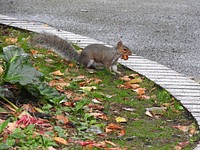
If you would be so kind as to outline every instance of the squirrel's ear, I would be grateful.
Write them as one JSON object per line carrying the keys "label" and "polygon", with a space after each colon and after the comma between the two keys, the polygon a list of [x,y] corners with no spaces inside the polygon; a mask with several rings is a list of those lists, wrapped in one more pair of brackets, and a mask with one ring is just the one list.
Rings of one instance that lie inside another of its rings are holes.
{"label": "squirrel's ear", "polygon": [[117,45],[117,48],[119,48],[123,46],[123,44],[121,40],[120,40]]}

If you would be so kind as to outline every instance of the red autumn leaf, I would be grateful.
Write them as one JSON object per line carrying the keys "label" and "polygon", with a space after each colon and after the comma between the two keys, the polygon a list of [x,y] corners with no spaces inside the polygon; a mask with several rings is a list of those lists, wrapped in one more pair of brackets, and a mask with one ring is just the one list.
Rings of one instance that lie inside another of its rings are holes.
{"label": "red autumn leaf", "polygon": [[51,127],[51,126],[48,122],[47,120],[42,119],[38,118],[40,119],[37,119],[33,117],[28,115],[23,115],[16,123],[17,126],[22,125],[25,127],[29,125],[30,124],[32,124],[44,127]]}

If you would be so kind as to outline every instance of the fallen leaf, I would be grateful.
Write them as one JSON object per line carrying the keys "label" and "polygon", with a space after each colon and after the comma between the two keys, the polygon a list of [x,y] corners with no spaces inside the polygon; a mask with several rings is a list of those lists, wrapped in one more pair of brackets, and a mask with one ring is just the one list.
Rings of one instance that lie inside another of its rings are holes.
{"label": "fallen leaf", "polygon": [[140,85],[138,84],[131,84],[131,88],[134,89],[136,89],[140,87]]}
{"label": "fallen leaf", "polygon": [[28,112],[33,112],[31,113],[36,112],[35,108],[30,104],[24,104],[23,103],[22,108]]}
{"label": "fallen leaf", "polygon": [[58,70],[51,73],[54,75],[61,76],[65,75],[63,73],[62,74],[60,70]]}
{"label": "fallen leaf", "polygon": [[124,110],[132,112],[136,109],[132,108],[124,108],[126,107],[122,108],[122,110]]}
{"label": "fallen leaf", "polygon": [[0,75],[4,72],[3,67],[4,66],[0,65]]}
{"label": "fallen leaf", "polygon": [[117,117],[115,118],[116,122],[121,123],[126,123],[127,121],[125,118],[121,117]]}
{"label": "fallen leaf", "polygon": [[135,78],[137,79],[133,79],[128,82],[131,84],[142,83],[142,79],[140,78]]}
{"label": "fallen leaf", "polygon": [[30,51],[32,55],[37,54],[38,54],[38,51],[37,51],[33,49],[31,50]]}
{"label": "fallen leaf", "polygon": [[150,96],[143,94],[144,95],[140,95],[139,94],[138,99],[143,100],[149,100],[150,98]]}
{"label": "fallen leaf", "polygon": [[88,107],[93,109],[96,110],[100,110],[100,111],[104,109],[104,106],[97,104],[93,104],[91,103],[87,105]]}
{"label": "fallen leaf", "polygon": [[102,102],[101,102],[97,99],[92,99],[92,102],[96,104],[102,104]]}
{"label": "fallen leaf", "polygon": [[62,121],[63,124],[68,124],[69,122],[68,118],[64,117],[66,116],[61,115],[57,115],[56,118],[57,120]]}
{"label": "fallen leaf", "polygon": [[58,137],[56,137],[52,138],[57,142],[63,144],[63,145],[67,145],[68,143],[65,139]]}
{"label": "fallen leaf", "polygon": [[7,44],[16,44],[18,40],[17,38],[6,38],[5,41]]}
{"label": "fallen leaf", "polygon": [[105,132],[108,133],[112,132],[119,131],[117,134],[119,135],[117,136],[121,136],[125,135],[125,131],[124,128],[116,124],[111,123],[105,127]]}
{"label": "fallen leaf", "polygon": [[116,144],[110,141],[106,140],[105,141],[106,143],[111,145],[115,147],[118,146]]}
{"label": "fallen leaf", "polygon": [[181,150],[190,143],[187,141],[184,142],[180,142],[175,146],[175,150]]}
{"label": "fallen leaf", "polygon": [[130,76],[122,76],[124,77],[119,77],[119,79],[124,81],[127,82],[131,80],[129,77]]}
{"label": "fallen leaf", "polygon": [[154,117],[152,113],[150,111],[146,110],[145,115],[146,115],[153,118]]}
{"label": "fallen leaf", "polygon": [[16,120],[15,122],[9,123],[8,122],[7,128],[9,131],[14,132],[14,131],[16,128]]}
{"label": "fallen leaf", "polygon": [[107,129],[111,129],[120,130],[124,128],[116,124],[112,123],[111,123],[107,125],[106,128]]}
{"label": "fallen leaf", "polygon": [[134,90],[132,91],[134,91],[139,95],[145,94],[146,89],[144,88],[138,88]]}
{"label": "fallen leaf", "polygon": [[129,78],[132,78],[139,77],[139,74],[131,74],[130,73]]}
{"label": "fallen leaf", "polygon": [[166,112],[167,108],[168,107],[154,107],[150,108],[146,108],[146,111],[152,112],[150,113],[154,116],[158,115],[162,115]]}
{"label": "fallen leaf", "polygon": [[75,101],[79,101],[83,99],[83,97],[81,96],[78,96],[71,98]]}
{"label": "fallen leaf", "polygon": [[118,136],[119,136],[121,137],[125,135],[125,131],[126,130],[122,129],[121,130],[118,134]]}
{"label": "fallen leaf", "polygon": [[90,113],[90,115],[94,116],[96,118],[103,119],[104,120],[108,120],[108,118],[105,114],[101,113]]}
{"label": "fallen leaf", "polygon": [[84,87],[80,87],[83,91],[84,92],[89,92],[93,90],[97,89],[96,86],[88,86]]}
{"label": "fallen leaf", "polygon": [[69,63],[68,66],[71,67],[75,67],[75,64],[73,63]]}

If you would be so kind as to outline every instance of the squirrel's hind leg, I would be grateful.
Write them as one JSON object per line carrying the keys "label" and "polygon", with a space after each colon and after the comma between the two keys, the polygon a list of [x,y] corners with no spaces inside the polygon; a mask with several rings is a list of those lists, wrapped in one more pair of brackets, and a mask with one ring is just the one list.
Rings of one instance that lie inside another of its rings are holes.
{"label": "squirrel's hind leg", "polygon": [[88,62],[86,67],[89,68],[94,64],[94,60],[92,59],[90,59],[89,62]]}

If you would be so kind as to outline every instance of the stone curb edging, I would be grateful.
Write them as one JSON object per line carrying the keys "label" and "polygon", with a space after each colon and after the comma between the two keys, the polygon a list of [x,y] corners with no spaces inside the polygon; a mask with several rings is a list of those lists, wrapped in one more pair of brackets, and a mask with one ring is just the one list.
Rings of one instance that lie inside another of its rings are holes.
{"label": "stone curb edging", "polygon": [[[177,72],[170,69],[154,61],[149,60],[139,56],[133,55],[129,59],[125,61],[120,59],[119,63],[145,76],[171,93],[176,99],[180,101],[183,105],[192,115],[196,120],[200,129],[200,85],[194,81]],[[73,43],[78,45],[79,47],[83,48],[89,44],[96,43],[102,44],[110,46],[103,42],[83,36],[62,30],[59,30],[46,24],[40,22],[30,21],[21,20],[0,14],[0,23],[3,24],[35,32],[40,33],[46,32],[49,33],[54,34]],[[196,146],[195,150],[200,150],[200,143]]]}

